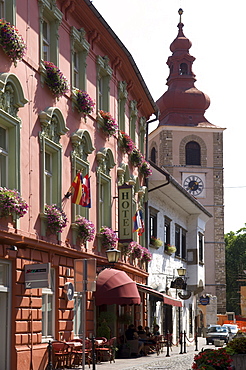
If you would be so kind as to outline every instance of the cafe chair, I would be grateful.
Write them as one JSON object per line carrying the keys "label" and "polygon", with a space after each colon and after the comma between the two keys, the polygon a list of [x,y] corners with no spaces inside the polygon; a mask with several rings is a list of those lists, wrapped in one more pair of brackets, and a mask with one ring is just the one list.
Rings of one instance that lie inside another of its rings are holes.
{"label": "cafe chair", "polygon": [[70,356],[70,349],[69,345],[65,342],[57,341],[53,342],[52,343],[52,348],[53,358],[54,368],[57,369],[63,369],[68,365]]}

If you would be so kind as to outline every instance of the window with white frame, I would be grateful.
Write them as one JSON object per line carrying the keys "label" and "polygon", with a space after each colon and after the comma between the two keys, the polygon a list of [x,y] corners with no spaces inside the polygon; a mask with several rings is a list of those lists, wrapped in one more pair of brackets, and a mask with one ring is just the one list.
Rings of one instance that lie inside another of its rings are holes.
{"label": "window with white frame", "polygon": [[171,220],[169,218],[165,217],[164,224],[164,242],[165,244],[169,244],[170,246],[171,240]]}
{"label": "window with white frame", "polygon": [[73,313],[74,311],[73,322],[73,326],[74,336],[77,337],[81,337],[82,335],[82,300],[83,302],[82,294],[80,293],[75,293],[74,298],[74,308]]}
{"label": "window with white frame", "polygon": [[181,230],[180,226],[176,224],[175,227],[175,245],[176,249],[175,256],[177,257],[181,257]]}
{"label": "window with white frame", "polygon": [[156,238],[157,238],[157,217],[158,211],[151,207],[150,206],[149,213],[149,238],[153,237]]}
{"label": "window with white frame", "polygon": [[175,227],[175,245],[176,249],[175,256],[184,259],[186,259],[186,230],[181,227],[180,225],[176,224]]}
{"label": "window with white frame", "polygon": [[203,234],[199,232],[198,235],[199,251],[199,262],[202,263],[204,262],[204,236]]}
{"label": "window with white frame", "polygon": [[54,337],[54,333],[55,313],[55,281],[54,283],[55,274],[54,269],[51,269],[51,288],[43,288],[42,291],[42,340],[45,341],[49,339]]}
{"label": "window with white frame", "polygon": [[98,56],[97,59],[97,108],[98,110],[102,110],[108,112],[110,109],[110,81],[112,74],[113,70],[112,69],[109,65],[109,59],[107,56],[101,57],[103,56]]}
{"label": "window with white frame", "polygon": [[86,81],[86,59],[89,51],[90,45],[85,38],[85,32],[83,28],[77,30],[75,27],[71,27],[71,32],[70,36],[71,40],[71,85],[75,88],[82,90],[87,90]]}
{"label": "window with white frame", "polygon": [[[58,8],[55,0],[38,0],[39,4],[40,22],[40,62],[47,60],[53,62],[57,67],[59,63],[59,31],[58,33],[60,22],[61,24],[63,14]],[[41,70],[44,71],[44,67],[41,62]]]}

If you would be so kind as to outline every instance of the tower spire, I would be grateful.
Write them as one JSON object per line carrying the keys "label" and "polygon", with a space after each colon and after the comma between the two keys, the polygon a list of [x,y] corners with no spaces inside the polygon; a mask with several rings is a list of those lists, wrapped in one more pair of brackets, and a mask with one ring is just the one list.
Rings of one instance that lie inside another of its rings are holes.
{"label": "tower spire", "polygon": [[180,16],[179,24],[180,23],[182,23],[182,19],[181,18],[183,13],[183,9],[181,7],[178,11],[178,13]]}

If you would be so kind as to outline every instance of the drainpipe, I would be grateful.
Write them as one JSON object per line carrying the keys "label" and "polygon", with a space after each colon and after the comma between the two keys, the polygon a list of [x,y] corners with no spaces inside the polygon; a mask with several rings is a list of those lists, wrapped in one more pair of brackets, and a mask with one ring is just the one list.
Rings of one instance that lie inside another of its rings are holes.
{"label": "drainpipe", "polygon": [[[148,198],[147,201],[145,203],[145,244],[146,248],[148,248],[149,236],[149,215]],[[148,149],[149,145],[148,144],[149,124],[158,120],[159,118],[159,112],[155,112],[156,116],[155,118],[151,120],[146,122],[146,130],[145,155],[145,159],[148,160]],[[145,179],[145,184],[148,191],[148,178]]]}

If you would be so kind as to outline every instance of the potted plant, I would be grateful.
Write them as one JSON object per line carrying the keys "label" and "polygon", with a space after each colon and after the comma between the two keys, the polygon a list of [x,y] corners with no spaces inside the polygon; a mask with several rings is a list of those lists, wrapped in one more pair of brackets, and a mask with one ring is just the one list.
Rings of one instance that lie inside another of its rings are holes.
{"label": "potted plant", "polygon": [[134,241],[133,240],[130,244],[129,242],[129,248],[131,248],[131,253],[134,259],[135,258],[141,258],[142,256],[142,249],[143,247],[138,243]]}
{"label": "potted plant", "polygon": [[46,71],[46,76],[45,81],[47,85],[54,95],[58,99],[68,91],[68,83],[66,78],[59,69],[59,68],[49,61],[43,61]]}
{"label": "potted plant", "polygon": [[232,370],[231,363],[232,361],[229,354],[227,354],[225,348],[221,348],[217,350],[211,349],[205,349],[205,350],[198,353],[194,358],[194,362],[192,365],[192,369],[202,369],[211,370],[218,369]]}
{"label": "potted plant", "polygon": [[227,345],[226,350],[229,355],[231,355],[232,361],[233,361],[232,365],[237,369],[243,368],[243,367],[246,362],[246,336],[241,336],[246,334],[244,332],[240,333],[238,332],[236,337],[233,338]]}
{"label": "potted plant", "polygon": [[82,244],[86,244],[87,240],[88,242],[93,240],[95,232],[95,227],[93,223],[85,218],[86,217],[78,216],[76,218],[75,225],[79,226],[78,227],[78,237]]}
{"label": "potted plant", "polygon": [[122,131],[120,131],[119,136],[120,147],[124,153],[130,154],[135,147],[135,144],[129,135]]}
{"label": "potted plant", "polygon": [[79,113],[83,113],[84,115],[88,115],[92,113],[94,108],[95,104],[87,92],[77,89],[75,90],[74,91],[75,101],[75,105]]}
{"label": "potted plant", "polygon": [[22,217],[27,213],[28,209],[28,205],[26,201],[22,198],[17,190],[14,190],[8,189],[4,187],[0,187],[0,217],[7,217],[10,215],[20,217]]}
{"label": "potted plant", "polygon": [[156,248],[158,248],[162,246],[163,245],[163,241],[158,238],[157,238],[153,236],[152,236],[150,240],[150,244]]}
{"label": "potted plant", "polygon": [[22,60],[25,54],[26,49],[26,45],[21,35],[20,35],[18,30],[12,25],[8,22],[7,23],[4,19],[0,19],[0,45],[2,46],[3,50],[8,57],[14,62],[15,68],[17,65],[17,60]]}
{"label": "potted plant", "polygon": [[129,158],[130,161],[132,165],[136,167],[140,167],[142,163],[144,158],[143,157],[143,156],[138,148],[134,148],[131,152]]}
{"label": "potted plant", "polygon": [[67,224],[67,219],[66,215],[57,205],[53,204],[51,205],[45,205],[45,208],[44,213],[46,217],[47,227],[51,234],[55,234],[59,232],[62,232],[62,230]]}
{"label": "potted plant", "polygon": [[171,245],[167,243],[165,243],[165,252],[170,255],[176,252],[176,247],[173,245]]}
{"label": "potted plant", "polygon": [[100,234],[99,234],[102,238],[102,247],[104,247],[108,249],[113,248],[115,248],[118,240],[117,234],[109,227],[105,226],[102,226],[100,229]]}
{"label": "potted plant", "polygon": [[144,159],[139,167],[139,173],[143,175],[146,179],[147,178],[152,175],[152,170],[151,170],[149,162],[145,160]]}
{"label": "potted plant", "polygon": [[98,113],[99,120],[98,120],[102,127],[103,132],[108,136],[110,136],[115,135],[117,130],[118,130],[118,126],[115,119],[113,118],[109,112],[106,112],[102,110],[101,109]]}
{"label": "potted plant", "polygon": [[151,261],[152,257],[152,255],[147,248],[143,247],[142,248],[142,255],[141,257],[143,261],[147,262],[147,263]]}

